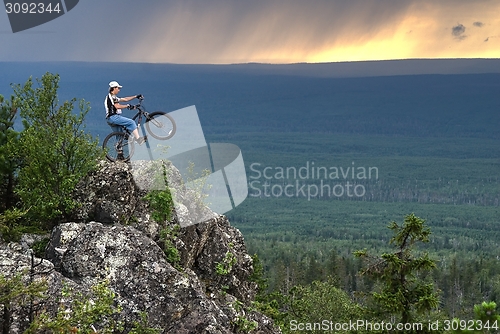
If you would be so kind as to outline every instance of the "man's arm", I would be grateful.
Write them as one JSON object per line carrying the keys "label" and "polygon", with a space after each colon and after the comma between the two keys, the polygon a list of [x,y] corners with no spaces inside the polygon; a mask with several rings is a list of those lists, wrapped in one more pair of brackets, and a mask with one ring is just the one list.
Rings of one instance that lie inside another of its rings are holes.
{"label": "man's arm", "polygon": [[138,96],[136,95],[135,96],[131,96],[122,98],[120,98],[120,101],[127,102],[132,100],[136,98]]}
{"label": "man's arm", "polygon": [[128,103],[127,105],[123,105],[119,103],[120,101],[126,102],[130,101],[137,97],[138,96],[131,96],[127,97],[120,98],[119,97],[119,102],[116,102],[114,105],[117,109],[124,109],[128,107]]}

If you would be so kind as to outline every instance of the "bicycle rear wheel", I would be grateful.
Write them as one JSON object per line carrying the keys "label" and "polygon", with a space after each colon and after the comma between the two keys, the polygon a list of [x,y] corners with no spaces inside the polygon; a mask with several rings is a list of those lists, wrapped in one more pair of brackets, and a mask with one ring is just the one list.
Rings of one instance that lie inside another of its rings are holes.
{"label": "bicycle rear wheel", "polygon": [[174,120],[171,116],[164,112],[160,111],[156,111],[148,115],[146,122],[146,128],[149,134],[155,138],[161,140],[166,140],[170,138],[175,134],[176,130],[176,125]]}
{"label": "bicycle rear wheel", "polygon": [[129,161],[134,151],[134,143],[133,136],[131,136],[127,133],[123,132],[113,132],[106,137],[103,142],[103,147],[105,150],[107,159],[113,162],[118,161],[116,160],[128,162]]}

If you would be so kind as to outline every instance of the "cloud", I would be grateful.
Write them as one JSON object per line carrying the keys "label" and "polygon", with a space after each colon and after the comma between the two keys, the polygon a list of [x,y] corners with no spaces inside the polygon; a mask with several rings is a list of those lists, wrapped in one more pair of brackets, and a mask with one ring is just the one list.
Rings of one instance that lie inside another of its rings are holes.
{"label": "cloud", "polygon": [[[251,1],[213,0],[206,2],[184,0],[168,7],[168,11],[157,10],[158,15],[149,18],[150,26],[148,32],[144,32],[144,46],[122,53],[130,61],[138,59],[153,62],[168,62],[197,63],[201,55],[209,63],[267,62],[272,63],[344,61],[443,57],[442,58],[478,57],[482,56],[498,58],[500,54],[500,46],[483,44],[483,49],[478,47],[485,37],[500,33],[500,20],[493,14],[500,9],[500,4],[492,6],[491,0],[443,0],[438,2],[430,0],[379,0],[372,2],[361,0],[312,0],[308,2],[301,0],[255,0]],[[450,28],[453,38],[461,42],[450,45],[442,42],[449,39]],[[489,22],[479,30],[474,28],[474,22]],[[149,53],[135,52],[135,50],[143,50],[148,46]]]}
{"label": "cloud", "polygon": [[466,38],[468,36],[464,35],[466,29],[464,25],[460,24],[457,24],[459,25],[453,27],[452,30],[452,35],[457,39],[462,40]]}
{"label": "cloud", "polygon": [[[152,23],[151,34],[145,33],[144,44],[156,46],[149,54],[130,52],[126,55],[131,58],[147,56],[149,61],[157,61],[166,56],[174,62],[196,62],[201,53],[211,58],[207,62],[271,62],[308,61],[317,54],[334,49],[342,50],[345,45],[363,45],[394,34],[395,28],[404,18],[412,7],[411,3],[391,0],[381,0],[375,3],[356,0],[352,2],[333,0],[313,0],[307,4],[301,0],[257,0],[244,2],[223,0],[213,0],[208,3],[189,0],[184,0],[179,5],[170,7],[168,12],[163,12],[147,20]],[[358,50],[354,55],[351,51],[348,56],[356,58],[356,54],[373,55],[372,50]],[[161,38],[157,35],[161,31]]]}
{"label": "cloud", "polygon": [[[85,0],[68,14],[30,31],[12,34],[7,20],[0,19],[0,36],[2,43],[0,50],[0,61],[59,61],[63,60],[195,63],[229,63],[252,62],[286,63],[297,62],[323,62],[420,58],[500,58],[500,43],[483,43],[486,37],[500,36],[500,2],[491,0],[379,0],[375,1],[357,0],[254,0],[250,1],[232,0],[150,0],[146,1],[128,0]],[[462,42],[449,44],[442,42],[450,39],[451,28],[451,38]]]}

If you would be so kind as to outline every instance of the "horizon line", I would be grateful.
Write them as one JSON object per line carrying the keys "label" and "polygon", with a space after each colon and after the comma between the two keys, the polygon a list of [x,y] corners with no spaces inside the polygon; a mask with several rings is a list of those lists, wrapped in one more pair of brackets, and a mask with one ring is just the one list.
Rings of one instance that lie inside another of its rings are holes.
{"label": "horizon line", "polygon": [[474,60],[478,61],[485,60],[500,60],[500,56],[499,58],[402,58],[374,60],[355,60],[351,61],[347,60],[343,61],[321,62],[295,62],[285,63],[257,62],[253,61],[247,62],[207,63],[186,63],[164,62],[132,61],[117,61],[95,60],[0,60],[0,63],[68,63],[72,62],[79,63],[108,63],[121,64],[119,63],[128,64],[147,64],[170,65],[211,65],[216,66],[239,65],[271,65],[275,66],[290,65],[318,65],[341,64],[372,63],[392,62],[413,61],[445,61]]}

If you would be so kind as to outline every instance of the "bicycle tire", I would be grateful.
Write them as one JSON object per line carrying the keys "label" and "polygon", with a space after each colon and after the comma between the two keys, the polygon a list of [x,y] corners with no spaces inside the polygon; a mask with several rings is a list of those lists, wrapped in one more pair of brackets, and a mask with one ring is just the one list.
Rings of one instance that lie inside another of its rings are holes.
{"label": "bicycle tire", "polygon": [[[153,137],[160,140],[165,140],[169,139],[175,135],[176,129],[176,124],[173,118],[165,112],[161,111],[156,111],[148,115],[146,122],[146,128],[149,134]],[[161,116],[161,120],[159,119]]]}
{"label": "bicycle tire", "polygon": [[106,152],[106,158],[112,162],[121,161],[128,162],[133,154],[134,150],[134,142],[132,136],[125,132],[112,132],[104,139],[103,144],[103,148]]}

